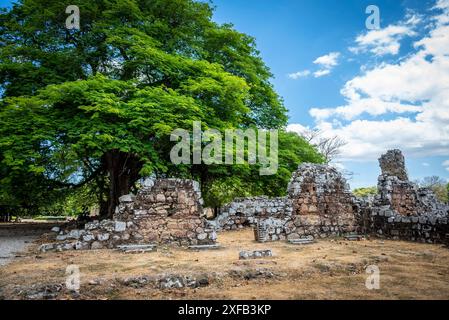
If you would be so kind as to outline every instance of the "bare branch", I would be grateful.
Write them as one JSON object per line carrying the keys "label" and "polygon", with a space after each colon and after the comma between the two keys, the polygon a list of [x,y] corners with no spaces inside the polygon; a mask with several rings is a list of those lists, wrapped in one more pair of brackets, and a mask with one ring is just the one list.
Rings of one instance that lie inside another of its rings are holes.
{"label": "bare branch", "polygon": [[304,131],[300,134],[305,140],[315,146],[319,152],[323,155],[328,163],[335,159],[340,153],[343,146],[347,144],[344,140],[337,136],[327,137],[323,137],[323,132],[318,129],[310,129]]}

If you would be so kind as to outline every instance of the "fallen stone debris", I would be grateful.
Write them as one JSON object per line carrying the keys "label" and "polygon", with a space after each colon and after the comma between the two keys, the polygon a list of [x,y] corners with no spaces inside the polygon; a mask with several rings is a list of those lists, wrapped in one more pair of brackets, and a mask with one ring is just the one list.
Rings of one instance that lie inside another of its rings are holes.
{"label": "fallen stone debris", "polygon": [[299,239],[292,239],[288,240],[288,243],[298,245],[302,245],[311,244],[317,242],[312,238],[301,238]]}
{"label": "fallen stone debris", "polygon": [[162,289],[169,289],[192,288],[196,288],[208,286],[210,283],[210,276],[206,274],[194,276],[193,275],[189,275],[167,274],[153,277],[149,276],[145,276],[129,277],[118,281],[123,285],[135,288],[142,288],[147,286],[151,286],[155,288]]}
{"label": "fallen stone debris", "polygon": [[144,244],[142,245],[121,245],[117,246],[117,249],[125,253],[140,253],[153,252],[157,250],[157,249],[156,245],[148,244]]}
{"label": "fallen stone debris", "polygon": [[272,251],[268,249],[269,250],[264,250],[246,251],[241,251],[239,254],[239,259],[256,259],[266,257],[272,257],[273,255]]}
{"label": "fallen stone debris", "polygon": [[188,249],[195,250],[200,250],[198,251],[207,250],[215,250],[223,248],[220,245],[216,244],[211,244],[209,245],[194,245],[188,246]]}

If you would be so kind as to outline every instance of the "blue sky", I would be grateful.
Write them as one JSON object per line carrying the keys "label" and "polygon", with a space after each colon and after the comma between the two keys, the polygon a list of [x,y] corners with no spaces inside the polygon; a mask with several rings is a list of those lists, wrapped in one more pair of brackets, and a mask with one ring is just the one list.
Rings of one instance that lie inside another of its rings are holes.
{"label": "blue sky", "polygon": [[[434,174],[449,179],[449,109],[449,69],[446,63],[449,49],[449,32],[446,19],[449,15],[449,1],[425,0],[338,0],[304,1],[294,0],[215,0],[216,10],[214,18],[218,23],[232,22],[237,30],[247,33],[255,37],[263,58],[274,74],[273,82],[277,91],[283,98],[290,115],[289,130],[300,131],[305,127],[321,129],[327,136],[338,135],[348,142],[336,165],[354,174],[349,181],[352,187],[375,185],[379,174],[377,158],[389,148],[403,149],[411,179],[417,179]],[[380,9],[381,29],[370,32],[364,24],[368,16],[364,11],[372,3]],[[339,58],[326,66],[313,61],[329,61],[330,53]],[[331,116],[319,117],[320,112],[310,112],[314,109],[327,109]],[[315,73],[320,70],[329,70],[327,75],[315,77]],[[431,63],[434,57],[439,58],[438,63]],[[419,48],[416,43],[426,38]],[[409,75],[422,73],[422,77]],[[424,83],[434,78],[434,83]],[[346,94],[340,93],[346,87]],[[397,85],[398,91],[392,90]]]}
{"label": "blue sky", "polygon": [[[318,128],[327,136],[338,135],[347,142],[340,158],[335,161],[336,166],[353,173],[350,183],[352,188],[376,185],[379,172],[377,158],[389,148],[398,148],[404,151],[411,180],[431,175],[437,175],[449,180],[449,0],[252,0],[213,0],[216,9],[213,19],[220,23],[233,23],[237,30],[254,36],[262,56],[274,75],[273,83],[277,92],[282,96],[289,111],[289,130],[300,132],[307,129]],[[379,8],[381,21],[380,30],[369,30],[365,27],[366,7],[373,4]],[[1,7],[9,5],[10,1],[0,0]]]}

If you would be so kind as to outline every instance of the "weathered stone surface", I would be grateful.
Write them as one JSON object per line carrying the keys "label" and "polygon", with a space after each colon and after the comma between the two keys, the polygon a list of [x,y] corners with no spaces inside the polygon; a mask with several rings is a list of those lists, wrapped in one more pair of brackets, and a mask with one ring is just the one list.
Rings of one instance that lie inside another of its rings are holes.
{"label": "weathered stone surface", "polygon": [[104,247],[104,245],[102,243],[98,241],[95,241],[91,243],[91,247],[89,247],[93,250],[103,249]]}
{"label": "weathered stone surface", "polygon": [[57,233],[61,232],[60,231],[60,227],[55,226],[55,227],[52,228],[51,231]]}
{"label": "weathered stone surface", "polygon": [[126,230],[127,224],[125,221],[115,221],[115,227],[114,231],[117,232],[124,232]]}
{"label": "weathered stone surface", "polygon": [[239,259],[256,259],[266,257],[272,257],[273,255],[271,250],[267,249],[268,250],[264,250],[246,251],[241,251],[239,254]]}
{"label": "weathered stone surface", "polygon": [[188,249],[195,250],[213,250],[220,249],[221,247],[220,245],[216,244],[212,244],[208,245],[192,245],[188,246]]}
{"label": "weathered stone surface", "polygon": [[[41,248],[41,251],[56,250],[113,248],[125,244],[137,244],[160,243],[184,245],[213,244],[217,238],[216,231],[208,226],[203,215],[202,201],[198,183],[190,180],[174,179],[158,179],[149,184],[147,180],[136,195],[126,195],[121,197],[113,220],[94,221],[86,223],[84,229],[76,229],[65,231],[61,231],[56,240],[64,243]],[[78,244],[64,242],[69,239],[78,240]]]}
{"label": "weathered stone surface", "polygon": [[437,200],[432,191],[426,188],[420,188],[415,184],[409,181],[407,177],[404,162],[404,158],[399,150],[390,150],[379,159],[382,172],[378,179],[378,194],[372,199],[360,200],[360,208],[359,212],[361,229],[364,233],[372,233],[382,237],[434,243],[449,243],[445,238],[445,234],[449,232],[449,228],[444,222],[449,214],[449,206]]}
{"label": "weathered stone surface", "polygon": [[117,249],[123,252],[128,253],[139,253],[152,252],[157,250],[157,249],[156,245],[151,244],[135,245],[131,245],[123,245],[117,246]]}
{"label": "weathered stone surface", "polygon": [[248,226],[256,226],[258,221],[266,217],[280,217],[292,212],[291,201],[286,197],[273,198],[263,197],[251,197],[249,198],[237,198],[232,203],[228,204],[221,208],[218,216],[213,220],[209,222],[209,226],[218,230],[232,230]]}
{"label": "weathered stone surface", "polygon": [[209,279],[207,275],[196,277],[192,276],[174,275],[168,275],[159,279],[158,283],[160,289],[172,289],[188,287],[189,288],[193,288],[204,287],[209,285]]}
{"label": "weathered stone surface", "polygon": [[390,176],[394,176],[403,181],[408,181],[408,177],[405,166],[405,160],[403,155],[401,151],[397,149],[393,149],[395,150],[390,150],[379,158],[379,162],[383,175]]}
{"label": "weathered stone surface", "polygon": [[119,202],[124,203],[126,203],[133,202],[135,198],[135,196],[131,194],[127,194],[129,195],[124,195],[119,198]]}

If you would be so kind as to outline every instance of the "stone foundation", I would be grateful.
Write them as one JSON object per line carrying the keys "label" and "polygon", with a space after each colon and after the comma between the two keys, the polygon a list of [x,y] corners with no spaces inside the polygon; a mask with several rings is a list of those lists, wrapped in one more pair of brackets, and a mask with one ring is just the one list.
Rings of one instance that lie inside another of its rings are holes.
{"label": "stone foundation", "polygon": [[372,208],[371,212],[366,218],[368,227],[366,231],[379,237],[397,240],[404,240],[431,243],[444,243],[449,244],[449,226],[447,217],[438,217],[430,214],[422,215],[405,216],[400,214],[386,206]]}

